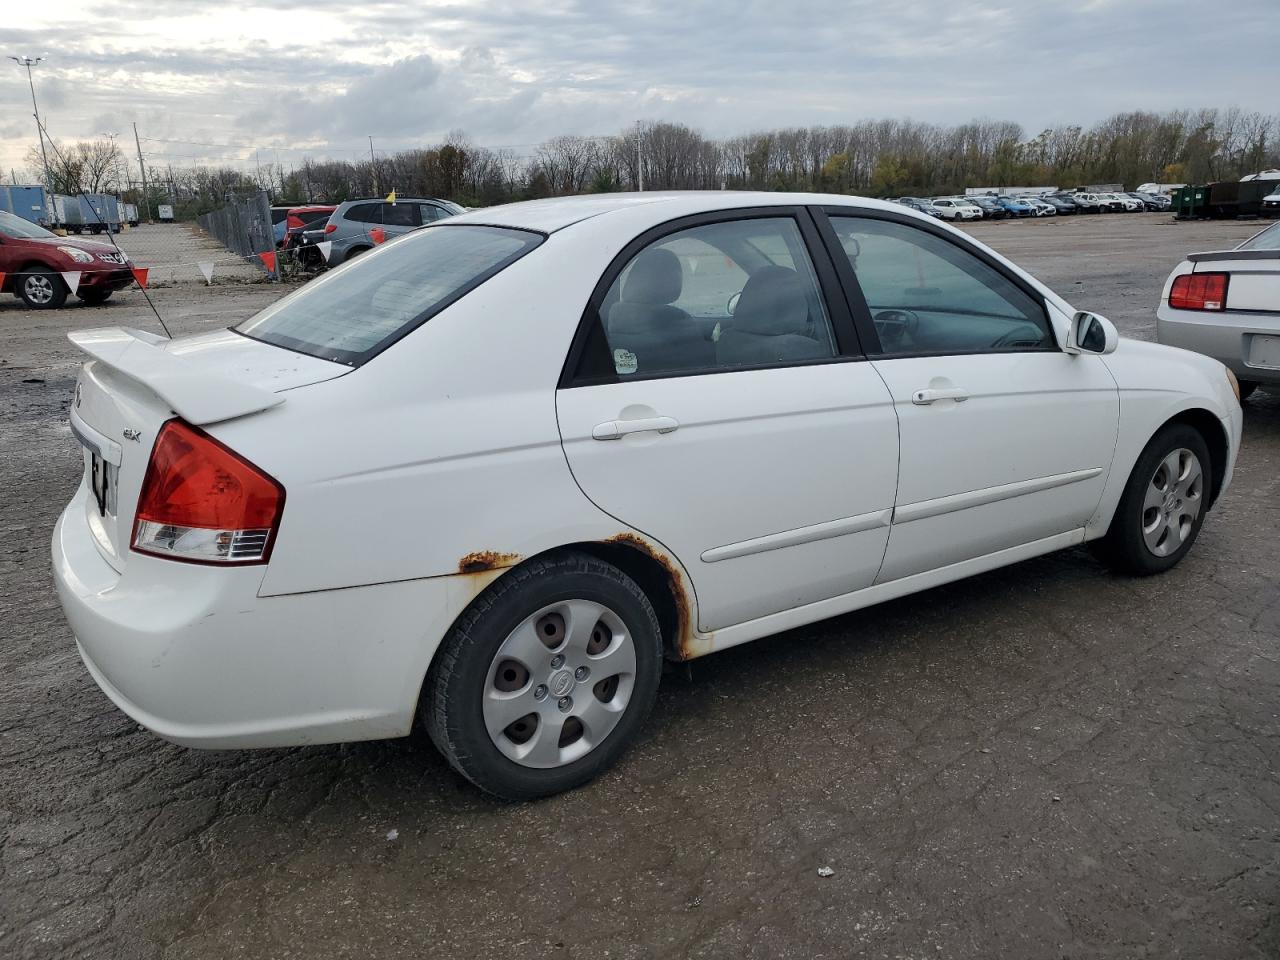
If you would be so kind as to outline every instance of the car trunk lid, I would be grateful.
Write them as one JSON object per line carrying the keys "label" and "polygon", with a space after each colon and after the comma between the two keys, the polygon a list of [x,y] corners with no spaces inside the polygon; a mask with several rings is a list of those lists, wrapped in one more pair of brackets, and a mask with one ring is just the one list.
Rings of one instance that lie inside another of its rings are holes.
{"label": "car trunk lid", "polygon": [[283,403],[288,390],[341,376],[351,369],[344,365],[309,357],[222,330],[170,341],[145,332],[116,327],[74,332],[68,338],[91,357],[79,374],[70,411],[71,428],[84,450],[85,518],[103,557],[122,572],[127,560],[137,502],[153,445],[161,427],[175,415],[196,426],[207,425],[254,414]]}

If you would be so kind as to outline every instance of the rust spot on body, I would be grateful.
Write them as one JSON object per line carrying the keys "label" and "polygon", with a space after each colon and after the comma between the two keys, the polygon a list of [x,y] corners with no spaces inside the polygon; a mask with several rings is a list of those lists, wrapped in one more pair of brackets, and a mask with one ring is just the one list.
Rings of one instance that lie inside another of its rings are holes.
{"label": "rust spot on body", "polygon": [[521,556],[517,554],[486,550],[471,553],[460,559],[458,566],[459,573],[466,574],[474,574],[513,566],[521,560]]}
{"label": "rust spot on body", "polygon": [[690,660],[708,651],[698,647],[706,645],[706,639],[697,637],[692,615],[692,607],[684,584],[683,573],[677,564],[639,535],[629,532],[624,532],[608,538],[607,542],[625,545],[642,551],[656,561],[664,569],[670,583],[671,593],[676,609],[677,635],[673,640],[673,650],[681,660]]}

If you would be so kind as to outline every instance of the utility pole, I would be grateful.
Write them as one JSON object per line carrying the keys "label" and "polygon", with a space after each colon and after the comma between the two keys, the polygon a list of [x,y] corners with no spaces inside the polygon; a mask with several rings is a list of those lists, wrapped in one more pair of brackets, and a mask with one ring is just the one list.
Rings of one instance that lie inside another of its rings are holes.
{"label": "utility pole", "polygon": [[43,126],[40,120],[31,69],[33,65],[44,60],[44,57],[31,58],[26,56],[21,57],[11,56],[9,57],[21,66],[25,66],[27,70],[33,105],[34,117],[36,121],[43,163],[46,179],[46,188],[53,193],[54,187],[48,161],[43,132]]}
{"label": "utility pole", "polygon": [[374,194],[377,195],[381,193],[378,183],[377,169],[374,155],[373,138],[369,136],[371,169],[371,173],[373,180],[374,190]]}
{"label": "utility pole", "polygon": [[644,192],[642,157],[642,130],[641,123],[637,120],[636,147],[637,177],[638,192]]}
{"label": "utility pole", "polygon": [[140,144],[140,140],[135,120],[133,127],[141,174],[142,184],[143,202],[148,224],[153,223],[150,209],[145,164]]}

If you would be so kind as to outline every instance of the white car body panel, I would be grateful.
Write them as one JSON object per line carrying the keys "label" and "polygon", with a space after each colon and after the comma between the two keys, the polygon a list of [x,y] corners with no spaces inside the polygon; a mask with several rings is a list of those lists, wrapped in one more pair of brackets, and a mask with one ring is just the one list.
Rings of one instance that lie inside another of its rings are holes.
{"label": "white car body panel", "polygon": [[[676,217],[743,206],[825,205],[886,211],[946,230],[929,217],[891,203],[831,196],[708,192],[554,200],[469,212],[425,229],[497,224],[550,230],[545,242],[356,370],[220,332],[139,350],[123,340],[81,373],[83,427],[120,445],[120,502],[112,531],[94,531],[92,501],[83,482],[53,532],[54,573],[60,597],[92,675],[126,712],[170,740],[198,746],[268,746],[402,735],[410,729],[423,677],[449,627],[483,589],[525,559],[569,543],[621,544],[651,553],[668,570],[689,610],[672,654],[689,658],[1103,534],[1132,464],[1153,432],[1180,411],[1205,410],[1223,424],[1234,460],[1241,419],[1220,364],[1182,352],[1124,340],[1113,355],[1011,354],[837,362],[556,390],[565,356],[596,282],[623,247],[642,232]],[[276,478],[288,493],[279,534],[269,564],[216,570],[128,551],[133,508],[158,427],[180,407],[205,418],[209,434]],[[675,432],[596,441],[595,427],[640,404],[679,421]],[[1043,294],[1057,341],[1065,345],[1073,307],[998,254],[954,231]],[[964,386],[971,399],[916,408],[907,395],[940,377]],[[202,392],[187,394],[168,377],[176,364],[192,364]],[[204,390],[206,376],[226,384],[225,398]],[[119,438],[124,427],[141,431],[137,444]],[[344,270],[377,260],[391,243]]]}

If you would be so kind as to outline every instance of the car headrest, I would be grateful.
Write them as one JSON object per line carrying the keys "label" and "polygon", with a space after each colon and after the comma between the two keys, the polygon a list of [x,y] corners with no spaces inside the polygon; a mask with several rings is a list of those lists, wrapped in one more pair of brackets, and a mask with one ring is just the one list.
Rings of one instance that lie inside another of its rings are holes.
{"label": "car headrest", "polygon": [[807,333],[809,323],[808,306],[803,283],[795,270],[778,266],[767,266],[753,273],[742,290],[732,321],[732,329],[744,333],[775,335]]}
{"label": "car headrest", "polygon": [[680,261],[671,251],[660,248],[645,250],[636,258],[621,288],[620,299],[626,302],[656,305],[669,304],[680,298],[683,280]]}

